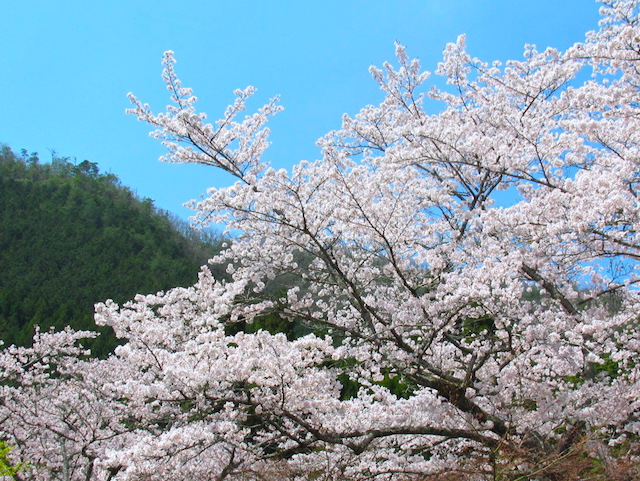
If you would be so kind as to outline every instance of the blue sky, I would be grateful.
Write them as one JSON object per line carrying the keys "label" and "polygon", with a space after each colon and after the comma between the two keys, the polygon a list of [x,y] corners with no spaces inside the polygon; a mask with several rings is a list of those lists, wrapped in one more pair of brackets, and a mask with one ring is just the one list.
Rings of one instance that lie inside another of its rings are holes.
{"label": "blue sky", "polygon": [[129,106],[126,94],[131,92],[160,112],[169,100],[160,76],[162,52],[174,49],[178,62],[176,68],[184,86],[193,87],[201,108],[213,121],[233,99],[233,89],[253,85],[258,88],[254,108],[278,93],[285,110],[270,122],[272,145],[266,156],[275,166],[288,168],[302,159],[315,160],[320,154],[314,142],[329,130],[339,128],[342,113],[354,114],[363,106],[380,102],[381,95],[367,67],[394,60],[394,41],[404,44],[410,57],[419,57],[425,70],[434,70],[445,46],[465,32],[470,53],[485,60],[520,58],[525,43],[564,48],[584,38],[585,31],[597,28],[599,4],[591,0],[264,0],[207,1],[129,0],[91,1],[83,0],[2,0],[0,100],[0,141],[18,152],[23,148],[38,152],[44,162],[51,158],[50,150],[73,159],[97,162],[102,172],[113,172],[141,197],[153,198],[157,206],[186,218],[191,214],[181,204],[204,193],[207,187],[227,185],[231,180],[212,168],[159,163],[156,158],[164,152],[158,142],[148,137],[148,128],[123,111]]}

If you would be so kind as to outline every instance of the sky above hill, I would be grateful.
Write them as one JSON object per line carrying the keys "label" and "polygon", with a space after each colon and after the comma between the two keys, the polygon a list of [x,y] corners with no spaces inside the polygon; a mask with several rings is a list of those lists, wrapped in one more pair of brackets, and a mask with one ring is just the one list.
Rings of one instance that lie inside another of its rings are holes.
{"label": "sky above hill", "polygon": [[367,67],[394,60],[394,41],[406,46],[409,57],[419,57],[424,69],[434,71],[446,44],[465,32],[469,53],[486,61],[520,58],[525,42],[562,49],[584,38],[584,33],[597,27],[599,4],[591,0],[305,0],[207,0],[113,0],[106,2],[79,0],[22,0],[2,2],[0,101],[0,141],[18,152],[22,149],[38,152],[42,161],[51,160],[51,150],[62,156],[97,162],[102,172],[112,172],[141,197],[153,198],[157,206],[186,218],[191,214],[182,204],[205,193],[208,186],[225,186],[233,180],[210,167],[162,164],[156,159],[165,152],[159,142],[148,137],[149,128],[124,112],[129,105],[126,95],[130,91],[158,112],[168,103],[168,94],[160,77],[162,52],[171,49],[176,53],[177,71],[185,87],[193,87],[201,108],[214,121],[233,100],[233,89],[254,85],[259,91],[250,107],[258,107],[278,93],[285,110],[270,122],[272,145],[266,156],[275,167],[289,168],[302,159],[313,160],[321,155],[314,142],[329,131],[340,127],[342,113],[355,114],[363,105],[380,103],[382,96]]}

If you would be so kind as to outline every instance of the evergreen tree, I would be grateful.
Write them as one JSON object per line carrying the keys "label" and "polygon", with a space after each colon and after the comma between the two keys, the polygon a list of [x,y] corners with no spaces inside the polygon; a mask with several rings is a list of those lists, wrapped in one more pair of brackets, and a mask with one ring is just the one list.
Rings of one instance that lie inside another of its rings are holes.
{"label": "evergreen tree", "polygon": [[[155,292],[176,285],[190,285],[196,280],[199,269],[216,252],[220,239],[209,234],[206,242],[182,221],[156,209],[150,199],[140,200],[113,175],[100,174],[97,164],[86,160],[75,166],[68,158],[55,156],[50,164],[40,164],[37,153],[17,155],[4,145],[0,151],[0,338],[7,344],[17,343],[23,345],[30,343],[37,324],[43,331],[50,327],[61,329],[68,325],[76,329],[96,329],[93,320],[93,304],[110,298],[122,302],[138,292]],[[95,354],[104,355],[114,347],[115,339],[108,332],[91,343]]]}

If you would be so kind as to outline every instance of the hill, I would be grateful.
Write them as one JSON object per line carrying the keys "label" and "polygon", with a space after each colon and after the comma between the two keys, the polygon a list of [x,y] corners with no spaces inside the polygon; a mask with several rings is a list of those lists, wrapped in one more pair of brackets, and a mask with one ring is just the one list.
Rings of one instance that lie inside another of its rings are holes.
{"label": "hill", "polygon": [[[154,292],[178,285],[190,285],[196,280],[199,267],[215,253],[219,240],[215,236],[203,237],[191,230],[185,222],[155,208],[151,199],[140,200],[112,174],[101,174],[96,164],[86,160],[76,165],[67,158],[54,157],[50,164],[40,164],[36,154],[18,156],[4,145],[0,150],[0,337],[6,344],[29,344],[36,324],[43,330],[52,326],[58,329],[68,325],[76,329],[96,329],[93,320],[93,304],[109,298],[121,303],[131,298],[137,293]],[[90,346],[95,354],[104,355],[115,346],[116,340],[108,333]]]}

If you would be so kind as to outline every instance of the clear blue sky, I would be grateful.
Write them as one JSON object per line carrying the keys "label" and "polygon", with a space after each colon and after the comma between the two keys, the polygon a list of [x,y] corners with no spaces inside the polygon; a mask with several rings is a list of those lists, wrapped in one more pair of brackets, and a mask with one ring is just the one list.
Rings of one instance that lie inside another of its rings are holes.
{"label": "clear blue sky", "polygon": [[204,193],[209,186],[225,186],[230,180],[211,168],[159,163],[156,158],[164,152],[158,142],[148,137],[148,128],[123,112],[128,106],[126,95],[129,90],[160,112],[169,100],[160,77],[162,52],[169,49],[176,52],[177,70],[185,86],[193,87],[210,119],[215,120],[233,98],[232,89],[253,85],[259,89],[255,107],[278,93],[286,110],[271,121],[272,137],[268,158],[275,166],[289,168],[302,159],[314,160],[320,155],[314,141],[331,129],[339,128],[342,113],[355,114],[363,105],[379,103],[381,95],[368,73],[368,66],[394,60],[394,41],[404,44],[411,57],[419,57],[425,70],[434,70],[445,44],[465,32],[470,53],[485,60],[520,58],[525,43],[564,48],[584,38],[585,31],[597,28],[599,4],[592,0],[205,0],[111,0],[107,2],[84,0],[0,0],[3,21],[0,30],[0,141],[18,152],[23,148],[39,152],[41,160],[49,161],[51,148],[62,156],[97,162],[102,172],[112,172],[140,196],[154,199],[157,206],[186,218],[191,214],[181,204]]}

